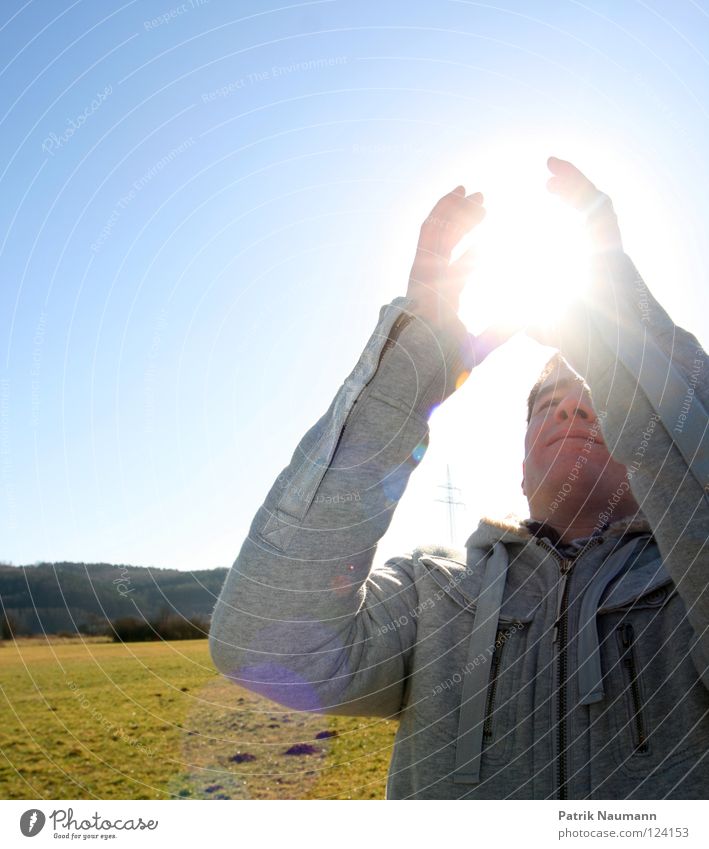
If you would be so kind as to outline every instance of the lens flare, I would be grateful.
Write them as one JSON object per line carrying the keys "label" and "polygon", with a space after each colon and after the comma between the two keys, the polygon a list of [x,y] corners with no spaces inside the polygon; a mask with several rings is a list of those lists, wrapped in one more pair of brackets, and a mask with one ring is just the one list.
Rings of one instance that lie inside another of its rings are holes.
{"label": "lens flare", "polygon": [[558,318],[588,282],[588,245],[580,216],[562,205],[558,199],[536,190],[516,199],[501,191],[489,194],[495,199],[488,204],[488,216],[473,235],[478,260],[464,293],[461,306],[462,318],[473,333],[479,333],[487,326],[501,323],[521,327],[527,324],[539,324]]}

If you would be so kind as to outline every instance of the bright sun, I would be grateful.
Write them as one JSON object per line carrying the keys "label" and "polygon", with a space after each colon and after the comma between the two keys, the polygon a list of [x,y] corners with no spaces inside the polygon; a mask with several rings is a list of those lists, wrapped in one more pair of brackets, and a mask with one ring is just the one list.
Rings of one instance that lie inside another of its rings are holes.
{"label": "bright sun", "polygon": [[489,325],[502,320],[520,324],[540,322],[559,315],[588,282],[588,246],[581,216],[546,189],[547,172],[536,163],[534,169],[518,161],[510,168],[507,157],[504,167],[490,167],[484,187],[466,186],[466,191],[472,192],[480,188],[485,194],[486,219],[455,249],[454,259],[471,245],[475,248],[476,263],[461,300],[461,317],[471,331],[477,334]]}

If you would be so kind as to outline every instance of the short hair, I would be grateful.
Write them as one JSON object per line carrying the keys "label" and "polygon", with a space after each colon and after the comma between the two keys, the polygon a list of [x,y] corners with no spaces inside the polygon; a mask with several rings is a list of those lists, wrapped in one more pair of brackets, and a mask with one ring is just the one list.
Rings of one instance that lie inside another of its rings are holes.
{"label": "short hair", "polygon": [[566,368],[573,371],[560,353],[556,352],[547,362],[530,392],[527,401],[527,426],[530,422],[533,408],[540,389],[546,379],[558,368]]}

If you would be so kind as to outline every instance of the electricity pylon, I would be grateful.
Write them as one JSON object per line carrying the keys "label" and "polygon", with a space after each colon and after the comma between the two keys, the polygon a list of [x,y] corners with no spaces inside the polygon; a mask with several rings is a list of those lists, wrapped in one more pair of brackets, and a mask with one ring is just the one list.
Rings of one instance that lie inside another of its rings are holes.
{"label": "electricity pylon", "polygon": [[443,488],[446,492],[446,497],[434,499],[437,501],[448,505],[449,531],[451,545],[455,545],[455,512],[454,508],[458,506],[464,506],[464,502],[460,500],[456,500],[456,496],[460,496],[461,490],[457,487],[452,486],[450,468],[447,464],[447,483],[444,485],[438,485],[438,488]]}

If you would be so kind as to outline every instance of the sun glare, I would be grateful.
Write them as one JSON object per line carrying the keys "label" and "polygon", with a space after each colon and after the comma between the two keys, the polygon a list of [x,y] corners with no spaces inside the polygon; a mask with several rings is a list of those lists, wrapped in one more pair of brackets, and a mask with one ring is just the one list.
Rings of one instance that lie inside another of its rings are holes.
{"label": "sun glare", "polygon": [[[682,215],[665,181],[649,171],[641,153],[620,139],[583,138],[563,127],[550,127],[540,136],[519,137],[513,128],[493,138],[476,137],[441,159],[440,169],[431,171],[429,184],[421,184],[410,203],[424,210],[441,188],[464,184],[467,193],[483,192],[486,217],[454,250],[453,261],[471,247],[476,259],[460,299],[460,318],[474,335],[493,325],[500,325],[504,336],[531,324],[541,325],[557,318],[589,287],[590,247],[583,216],[545,188],[550,174],[545,163],[551,154],[573,161],[601,190],[610,193],[619,221],[624,243],[656,296],[672,308],[687,309],[670,281],[689,279],[687,250],[680,247],[687,239],[681,228]],[[662,234],[662,238],[647,239],[647,233]],[[398,254],[409,256],[403,246]]]}
{"label": "sun glare", "polygon": [[486,220],[460,244],[454,256],[473,245],[477,260],[461,301],[461,316],[472,332],[478,333],[489,325],[501,322],[522,326],[527,323],[540,323],[559,315],[587,283],[587,266],[588,246],[581,217],[545,188],[544,175],[534,174],[532,179],[516,170],[506,179],[498,179],[485,188]]}
{"label": "sun glare", "polygon": [[[607,142],[595,137],[590,141],[564,134],[563,128],[551,128],[544,138],[514,138],[513,128],[502,138],[473,140],[461,154],[452,153],[411,203],[423,209],[441,188],[464,184],[467,192],[483,191],[487,216],[454,250],[453,261],[471,246],[477,259],[461,296],[460,317],[468,329],[475,334],[494,324],[540,324],[559,315],[589,284],[590,246],[583,217],[546,189],[548,155],[558,155],[573,162],[611,197],[618,215],[624,244],[662,303],[676,299],[674,280],[687,278],[683,253],[682,214],[666,185],[648,172],[639,153],[616,140]],[[419,480],[421,497],[394,520],[392,540],[402,545],[425,528],[445,539],[448,532],[440,503],[433,503],[446,479],[448,466],[465,506],[458,518],[461,547],[481,516],[528,515],[528,505],[520,486],[524,444],[527,394],[552,352],[520,332],[473,371],[461,392],[456,392],[431,416],[433,436]]]}

